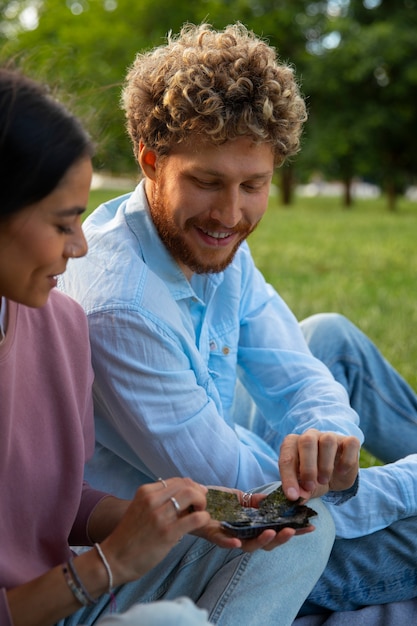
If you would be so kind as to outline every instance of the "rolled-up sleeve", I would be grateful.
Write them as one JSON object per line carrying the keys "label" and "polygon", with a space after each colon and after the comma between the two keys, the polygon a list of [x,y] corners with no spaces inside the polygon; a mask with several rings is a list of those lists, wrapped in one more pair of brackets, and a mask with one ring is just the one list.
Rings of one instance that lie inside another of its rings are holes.
{"label": "rolled-up sleeve", "polygon": [[361,442],[363,438],[357,413],[350,407],[347,393],[343,386],[336,382],[327,367],[312,355],[307,346],[296,318],[282,299],[265,281],[248,257],[243,265],[245,286],[242,290],[245,295],[241,305],[242,321],[240,327],[238,364],[240,378],[261,411],[266,421],[282,438],[289,433],[299,434],[310,428],[332,431],[345,435],[355,435]]}
{"label": "rolled-up sleeve", "polygon": [[222,417],[220,398],[212,379],[196,348],[188,340],[179,320],[169,327],[152,318],[147,310],[98,313],[90,316],[91,339],[93,350],[93,363],[96,375],[94,388],[97,441],[149,477],[184,475],[206,484],[260,484],[265,481],[265,468],[269,467],[270,479],[277,479],[277,462],[265,453],[251,449],[240,441],[235,431]]}

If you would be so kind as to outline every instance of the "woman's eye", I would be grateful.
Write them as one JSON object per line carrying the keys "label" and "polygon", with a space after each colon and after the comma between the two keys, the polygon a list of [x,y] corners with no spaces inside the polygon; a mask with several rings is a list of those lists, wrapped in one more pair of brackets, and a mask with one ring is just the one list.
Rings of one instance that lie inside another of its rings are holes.
{"label": "woman's eye", "polygon": [[69,235],[73,233],[73,229],[71,227],[62,225],[60,225],[57,227],[59,232],[63,234]]}

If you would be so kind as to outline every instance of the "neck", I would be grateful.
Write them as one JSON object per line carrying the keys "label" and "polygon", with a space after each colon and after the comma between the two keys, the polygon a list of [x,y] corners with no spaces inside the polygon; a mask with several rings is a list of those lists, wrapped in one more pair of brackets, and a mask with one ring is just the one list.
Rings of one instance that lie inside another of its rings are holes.
{"label": "neck", "polygon": [[177,260],[177,262],[179,266],[184,274],[188,281],[190,281],[194,273],[191,269],[180,261]]}

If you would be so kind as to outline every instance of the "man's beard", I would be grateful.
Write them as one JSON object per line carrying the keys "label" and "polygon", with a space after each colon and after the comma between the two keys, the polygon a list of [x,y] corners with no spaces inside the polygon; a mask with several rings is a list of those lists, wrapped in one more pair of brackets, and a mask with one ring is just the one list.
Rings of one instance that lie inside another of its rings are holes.
{"label": "man's beard", "polygon": [[197,227],[207,232],[217,230],[220,222],[210,219],[203,223],[199,222],[197,218],[190,218],[185,222],[184,231],[180,230],[167,210],[163,197],[163,191],[160,184],[155,189],[150,208],[152,218],[161,240],[174,259],[187,267],[194,273],[200,274],[207,273],[218,273],[226,269],[233,259],[240,245],[254,229],[256,225],[251,226],[247,221],[243,220],[233,228],[233,232],[239,234],[239,239],[227,256],[217,260],[218,253],[221,249],[214,248],[213,250],[207,249],[203,252],[204,259],[200,258],[187,243],[184,234]]}

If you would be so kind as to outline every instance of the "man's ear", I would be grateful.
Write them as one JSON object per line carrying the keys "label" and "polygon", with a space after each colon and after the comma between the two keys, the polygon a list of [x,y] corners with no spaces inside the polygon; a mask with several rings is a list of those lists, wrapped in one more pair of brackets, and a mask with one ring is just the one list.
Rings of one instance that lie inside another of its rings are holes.
{"label": "man's ear", "polygon": [[157,156],[154,150],[147,148],[142,142],[139,147],[139,164],[145,176],[150,179],[154,180],[156,176],[156,166]]}

